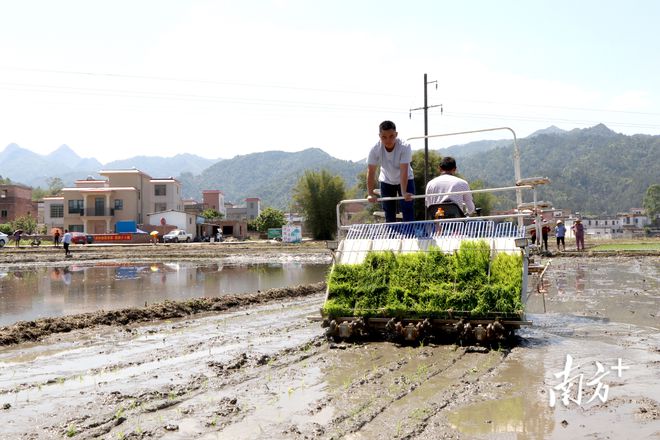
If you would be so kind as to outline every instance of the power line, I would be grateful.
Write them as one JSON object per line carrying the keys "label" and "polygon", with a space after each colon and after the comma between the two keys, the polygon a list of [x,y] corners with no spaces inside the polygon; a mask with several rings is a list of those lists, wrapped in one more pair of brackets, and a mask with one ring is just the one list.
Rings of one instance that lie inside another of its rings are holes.
{"label": "power line", "polygon": [[59,86],[39,84],[14,83],[0,82],[0,88],[12,91],[23,91],[43,93],[74,94],[86,96],[99,96],[123,98],[140,98],[179,101],[190,101],[250,105],[290,107],[313,109],[318,109],[380,112],[399,113],[404,113],[402,109],[340,104],[320,103],[304,101],[273,100],[212,95],[205,95],[185,93],[155,92],[115,89],[89,88],[66,86]]}
{"label": "power line", "polygon": [[402,95],[387,93],[337,89],[327,89],[274,84],[262,84],[238,82],[183,78],[156,76],[138,75],[97,72],[67,71],[60,70],[38,69],[25,68],[12,66],[0,66],[0,69],[28,72],[47,73],[75,75],[92,77],[107,78],[154,80],[165,81],[204,84],[225,85],[243,87],[268,88],[279,89],[305,91],[311,91],[329,93],[336,93],[392,97],[409,98],[409,95]]}

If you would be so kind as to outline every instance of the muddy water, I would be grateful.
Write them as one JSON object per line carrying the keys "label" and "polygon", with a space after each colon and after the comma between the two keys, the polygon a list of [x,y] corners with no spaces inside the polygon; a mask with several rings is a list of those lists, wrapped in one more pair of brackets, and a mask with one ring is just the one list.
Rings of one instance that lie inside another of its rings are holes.
{"label": "muddy water", "polygon": [[[535,326],[518,332],[523,339],[521,347],[514,349],[490,380],[489,394],[449,413],[446,419],[452,428],[469,438],[509,438],[513,434],[518,439],[615,438],[653,438],[660,438],[660,336],[660,258],[557,259],[552,261],[544,285],[544,294],[533,294],[528,305],[528,316]],[[572,359],[570,375],[563,375],[569,355]],[[571,384],[565,403],[562,384]],[[556,399],[551,403],[553,392]]]}
{"label": "muddy water", "polygon": [[[660,341],[657,315],[660,310],[660,271],[658,258],[647,257],[640,259],[555,259],[547,273],[544,295],[531,295],[528,316],[535,325],[519,332],[520,340],[514,348],[486,351],[452,345],[400,347],[386,342],[335,346],[323,341],[318,323],[306,321],[305,316],[318,310],[322,294],[192,319],[125,327],[110,327],[54,336],[41,342],[0,348],[0,432],[3,438],[99,438],[225,439],[438,439],[535,439],[622,438],[651,439],[660,438]],[[561,376],[569,354],[573,360],[567,404],[562,403]],[[549,403],[552,390],[557,394],[554,406]]]}
{"label": "muddy water", "polygon": [[107,310],[139,306],[167,300],[180,300],[198,297],[217,297],[225,294],[252,292],[300,284],[306,284],[325,280],[328,264],[309,264],[297,262],[277,262],[269,264],[233,264],[229,265],[188,263],[171,263],[127,264],[106,262],[94,264],[76,264],[67,266],[19,268],[0,273],[0,326],[5,326],[21,320],[32,320],[42,317],[53,317],[95,311],[101,309]]}

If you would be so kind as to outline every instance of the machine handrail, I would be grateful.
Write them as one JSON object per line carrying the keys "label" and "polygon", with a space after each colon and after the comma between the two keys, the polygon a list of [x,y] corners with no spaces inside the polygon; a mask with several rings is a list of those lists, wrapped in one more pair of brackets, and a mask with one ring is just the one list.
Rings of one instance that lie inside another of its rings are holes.
{"label": "machine handrail", "polygon": [[[415,195],[412,196],[413,199],[419,199],[428,197],[441,196],[455,194],[480,193],[497,192],[501,192],[522,189],[534,189],[534,186],[530,185],[522,185],[520,186],[516,186],[492,188],[470,190],[466,191],[462,191],[439,193]],[[354,203],[370,203],[366,197],[362,199],[349,199],[340,201],[336,206],[337,228],[337,232],[347,227],[341,224],[340,207],[345,204]],[[526,216],[526,214],[520,215],[511,214],[511,215],[477,217],[468,217],[472,219],[501,218],[520,217]],[[386,197],[378,198],[376,202],[383,201],[403,200],[404,196],[398,196],[396,197]]]}
{"label": "machine handrail", "polygon": [[[514,173],[515,183],[521,180],[520,156],[520,149],[517,142],[517,136],[514,130],[509,127],[492,127],[494,128],[489,128],[457,132],[411,137],[406,140],[408,141],[413,140],[460,135],[493,131],[505,130],[511,132],[513,137],[514,151]],[[520,191],[516,191],[516,202],[518,206],[522,203],[522,195]]]}

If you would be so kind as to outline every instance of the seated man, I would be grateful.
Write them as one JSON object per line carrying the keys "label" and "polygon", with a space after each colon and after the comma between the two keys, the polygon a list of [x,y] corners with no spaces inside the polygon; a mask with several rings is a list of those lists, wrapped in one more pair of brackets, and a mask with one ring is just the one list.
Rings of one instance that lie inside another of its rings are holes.
{"label": "seated man", "polygon": [[[448,194],[440,196],[434,196],[426,197],[425,201],[428,215],[431,219],[448,218],[460,218],[475,211],[475,207],[473,201],[471,192],[464,194]],[[467,191],[470,190],[468,183],[455,175],[457,169],[455,159],[448,156],[442,159],[440,166],[440,175],[428,182],[426,189],[426,195],[433,194]],[[462,210],[465,205],[466,213]]]}

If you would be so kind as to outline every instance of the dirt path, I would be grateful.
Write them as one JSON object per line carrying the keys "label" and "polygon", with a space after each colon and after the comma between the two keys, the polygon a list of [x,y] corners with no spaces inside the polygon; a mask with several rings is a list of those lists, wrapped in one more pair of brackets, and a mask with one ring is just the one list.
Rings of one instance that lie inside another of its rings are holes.
{"label": "dirt path", "polygon": [[[539,314],[540,296],[534,296],[529,310],[535,327],[519,332],[519,343],[512,349],[490,350],[452,345],[426,346],[398,346],[390,343],[334,344],[323,340],[320,325],[305,318],[318,312],[323,300],[322,287],[306,289],[304,295],[238,305],[228,309],[154,322],[99,326],[46,336],[39,342],[10,345],[0,349],[0,437],[8,439],[104,438],[221,439],[467,439],[514,438],[518,439],[621,438],[651,439],[660,437],[660,383],[660,338],[656,319],[660,310],[660,269],[657,258],[605,260],[568,259],[552,263],[548,276],[545,314]],[[584,377],[584,396],[579,403],[549,405],[549,395],[561,381],[556,377],[564,368],[567,355],[572,356]],[[587,402],[598,390],[586,384],[599,362],[610,374],[601,380],[609,389],[608,397]],[[612,368],[619,359],[626,368],[619,377]]]}
{"label": "dirt path", "polygon": [[25,247],[17,248],[10,246],[0,249],[0,264],[6,265],[10,267],[46,263],[55,265],[59,264],[64,265],[75,263],[100,260],[119,260],[127,262],[135,261],[146,262],[173,261],[189,261],[212,260],[240,256],[259,256],[264,257],[275,255],[316,255],[328,257],[330,253],[324,242],[318,242],[312,241],[299,244],[290,244],[266,241],[229,242],[218,243],[173,243],[122,245],[73,245],[71,249],[73,254],[72,258],[64,258],[63,248],[45,247]]}

